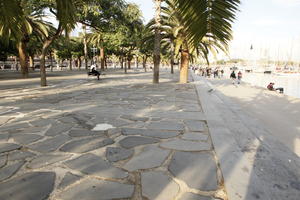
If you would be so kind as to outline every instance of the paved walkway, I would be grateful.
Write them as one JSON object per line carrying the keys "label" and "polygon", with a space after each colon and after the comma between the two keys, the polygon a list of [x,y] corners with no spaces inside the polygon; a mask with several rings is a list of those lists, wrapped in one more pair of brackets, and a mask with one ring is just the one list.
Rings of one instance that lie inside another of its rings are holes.
{"label": "paved walkway", "polygon": [[[300,196],[300,159],[291,149],[274,136],[267,124],[261,120],[254,118],[232,99],[228,97],[230,93],[226,93],[222,88],[227,87],[231,87],[230,81],[219,83],[212,82],[198,76],[193,75],[201,103],[207,122],[216,154],[218,158],[224,179],[225,186],[229,200],[238,200],[242,199],[249,200],[254,200],[258,199],[265,200],[298,200]],[[241,92],[237,87],[235,92]],[[254,100],[251,104],[255,104]]]}
{"label": "paved walkway", "polygon": [[101,81],[78,74],[56,82],[49,81],[50,86],[46,88],[33,87],[29,84],[23,87],[19,81],[16,89],[10,85],[9,89],[1,88],[0,111],[0,199],[11,200],[34,200],[51,199],[80,200],[121,199],[149,199],[174,200],[196,199],[200,200],[227,199],[222,177],[213,147],[205,116],[200,105],[194,84],[178,85],[169,73],[162,73],[159,86],[151,84],[152,73],[132,73],[125,76],[121,71],[107,74]]}

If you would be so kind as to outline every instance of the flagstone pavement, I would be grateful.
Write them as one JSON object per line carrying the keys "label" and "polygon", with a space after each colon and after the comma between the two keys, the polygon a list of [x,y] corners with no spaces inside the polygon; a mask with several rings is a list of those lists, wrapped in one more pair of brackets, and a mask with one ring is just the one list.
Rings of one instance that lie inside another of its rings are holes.
{"label": "flagstone pavement", "polygon": [[74,74],[74,79],[70,78],[61,81],[46,88],[26,86],[1,90],[0,107],[0,199],[7,200],[32,200],[53,199],[76,200],[122,199],[201,200],[227,199],[223,184],[222,176],[214,150],[204,114],[194,85],[190,84],[177,84],[178,74],[172,75],[168,72],[162,72],[160,79],[161,83],[157,85],[152,84],[152,73],[132,72],[126,75],[119,71],[110,71],[99,81],[92,78],[87,78],[84,73]]}

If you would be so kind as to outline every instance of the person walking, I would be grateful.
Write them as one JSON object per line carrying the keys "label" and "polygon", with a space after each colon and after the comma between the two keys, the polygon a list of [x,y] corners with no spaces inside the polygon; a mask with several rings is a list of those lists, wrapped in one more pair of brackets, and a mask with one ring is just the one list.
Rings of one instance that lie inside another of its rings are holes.
{"label": "person walking", "polygon": [[235,84],[236,78],[236,76],[235,71],[232,71],[231,75],[230,73],[230,77],[232,80],[232,84]]}
{"label": "person walking", "polygon": [[242,77],[242,72],[240,70],[238,73],[238,84],[240,84]]}

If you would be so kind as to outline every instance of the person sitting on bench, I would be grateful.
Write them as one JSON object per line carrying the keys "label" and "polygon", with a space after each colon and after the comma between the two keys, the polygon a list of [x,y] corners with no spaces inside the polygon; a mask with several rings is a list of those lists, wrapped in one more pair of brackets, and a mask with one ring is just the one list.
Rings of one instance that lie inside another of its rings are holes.
{"label": "person sitting on bench", "polygon": [[268,84],[267,88],[272,91],[277,91],[278,89],[280,93],[283,93],[284,89],[282,87],[278,88],[275,89],[274,86],[275,83],[271,83],[273,82],[269,83],[269,86]]}
{"label": "person sitting on bench", "polygon": [[100,77],[100,73],[96,70],[96,65],[93,64],[90,69],[89,75],[92,75],[97,76],[98,80],[100,80],[99,75]]}

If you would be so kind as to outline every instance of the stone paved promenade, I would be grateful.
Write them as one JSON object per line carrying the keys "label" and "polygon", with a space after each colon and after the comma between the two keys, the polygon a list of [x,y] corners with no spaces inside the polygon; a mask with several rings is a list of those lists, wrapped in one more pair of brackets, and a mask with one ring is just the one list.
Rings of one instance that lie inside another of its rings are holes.
{"label": "stone paved promenade", "polygon": [[152,73],[135,72],[125,75],[121,72],[109,72],[99,82],[93,78],[87,78],[85,74],[75,73],[67,78],[61,75],[60,80],[46,88],[34,87],[30,85],[18,83],[17,88],[13,88],[11,83],[9,89],[1,87],[0,110],[0,200],[31,200],[54,199],[77,200],[121,199],[200,200],[227,199],[222,177],[216,158],[205,118],[195,88],[194,84],[179,85],[175,79],[168,73],[161,73],[161,82],[158,86],[151,84]]}

